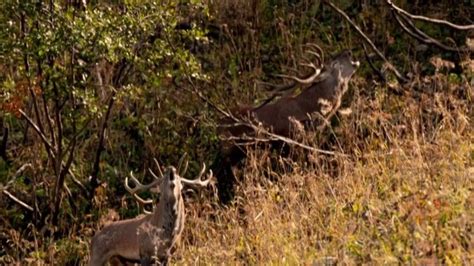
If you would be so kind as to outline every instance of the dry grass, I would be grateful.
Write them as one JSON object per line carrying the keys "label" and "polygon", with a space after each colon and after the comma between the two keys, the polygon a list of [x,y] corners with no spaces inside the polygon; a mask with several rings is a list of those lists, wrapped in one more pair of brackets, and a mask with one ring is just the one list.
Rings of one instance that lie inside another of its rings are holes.
{"label": "dry grass", "polygon": [[[229,207],[215,210],[205,203],[188,203],[188,216],[183,243],[174,260],[178,264],[312,264],[337,263],[352,264],[364,263],[469,264],[474,262],[474,241],[472,233],[474,222],[474,132],[469,120],[472,116],[472,87],[451,86],[445,79],[437,91],[412,93],[399,96],[380,95],[355,109],[351,119],[335,131],[348,157],[311,159],[283,163],[286,159],[280,159],[279,168],[291,167],[292,171],[273,171],[267,151],[258,150],[252,151],[243,171],[236,203]],[[451,93],[467,87],[462,97],[456,97]],[[385,113],[388,106],[397,108],[397,112]],[[338,166],[338,171],[330,170],[325,164]],[[451,106],[449,112],[442,102]],[[358,111],[367,114],[359,116]],[[265,176],[272,176],[272,182]],[[442,118],[434,120],[439,114]]]}
{"label": "dry grass", "polygon": [[[472,264],[474,260],[474,241],[472,232],[474,227],[474,129],[470,121],[473,116],[473,87],[467,82],[454,83],[448,81],[448,76],[437,74],[397,95],[387,88],[376,88],[376,95],[365,95],[358,90],[368,85],[359,80],[355,84],[356,95],[352,105],[352,114],[342,119],[340,125],[322,134],[308,134],[302,138],[306,143],[342,152],[345,156],[327,157],[294,149],[295,160],[279,157],[263,149],[252,150],[244,167],[235,169],[241,177],[234,205],[220,207],[215,196],[211,193],[186,198],[187,218],[181,243],[171,262],[180,265],[201,264],[208,265],[287,264],[291,265],[355,264]],[[90,225],[84,224],[78,235],[74,234],[58,242],[41,244],[33,249],[35,242],[22,242],[21,236],[10,236],[11,243],[22,249],[38,250],[21,260],[12,258],[8,261],[25,261],[31,264],[85,264],[88,259],[88,244],[92,235]]]}

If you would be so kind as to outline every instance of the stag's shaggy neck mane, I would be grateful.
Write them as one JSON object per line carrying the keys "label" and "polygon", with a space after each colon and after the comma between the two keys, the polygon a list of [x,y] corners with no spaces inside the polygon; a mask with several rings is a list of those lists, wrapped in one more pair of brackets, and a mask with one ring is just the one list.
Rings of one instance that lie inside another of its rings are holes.
{"label": "stag's shaggy neck mane", "polygon": [[175,242],[177,237],[182,230],[184,225],[184,202],[181,194],[175,199],[173,198],[160,200],[156,207],[158,211],[153,213],[153,217],[151,221],[150,221],[152,225],[157,226],[161,225],[161,234],[160,239],[167,239],[171,241],[169,243],[165,243],[164,242],[165,246],[171,244]]}

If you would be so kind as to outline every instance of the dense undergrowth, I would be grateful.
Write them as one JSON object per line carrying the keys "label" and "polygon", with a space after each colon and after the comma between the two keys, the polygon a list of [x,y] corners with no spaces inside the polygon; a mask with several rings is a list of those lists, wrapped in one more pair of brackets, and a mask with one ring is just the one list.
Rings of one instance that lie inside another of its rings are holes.
{"label": "dense undergrowth", "polygon": [[[219,264],[224,261],[234,264],[322,264],[329,263],[358,264],[362,263],[389,264],[472,264],[473,241],[472,237],[473,223],[474,134],[467,118],[472,116],[472,100],[452,99],[452,91],[463,90],[463,86],[445,84],[440,91],[415,93],[405,92],[399,96],[381,91],[375,99],[363,99],[364,105],[353,105],[353,114],[334,132],[338,136],[333,148],[341,151],[344,155],[324,159],[304,152],[305,161],[287,162],[280,158],[280,168],[292,170],[273,172],[268,152],[259,150],[253,151],[243,170],[238,203],[227,209],[216,211],[199,204],[191,203],[183,248],[179,250],[176,262],[185,264],[200,263]],[[448,112],[440,99],[450,99],[460,105]],[[423,113],[429,113],[433,116],[443,116],[437,122],[427,121]],[[395,104],[400,112],[389,112]],[[337,174],[330,168],[338,167]],[[267,176],[274,176],[270,182]]]}
{"label": "dense undergrowth", "polygon": [[[136,216],[141,210],[123,187],[123,177],[132,170],[143,180],[149,180],[146,171],[155,156],[164,164],[176,164],[184,151],[191,157],[191,175],[204,162],[211,165],[218,153],[219,144],[215,129],[220,114],[191,91],[196,89],[220,107],[228,108],[241,104],[258,104],[269,95],[259,81],[282,83],[274,74],[287,73],[298,66],[304,54],[301,45],[309,41],[320,45],[328,57],[343,49],[351,49],[362,64],[352,80],[343,104],[346,112],[339,114],[323,132],[299,132],[297,140],[314,147],[337,152],[337,155],[324,155],[293,147],[290,157],[280,157],[277,151],[249,146],[248,159],[234,169],[239,179],[235,201],[227,206],[220,206],[214,189],[185,194],[187,220],[179,247],[171,260],[172,264],[366,264],[474,264],[474,125],[474,65],[469,53],[446,52],[418,43],[404,33],[390,18],[390,10],[380,1],[333,1],[352,17],[391,61],[412,79],[406,84],[400,84],[387,72],[387,84],[380,81],[365,59],[361,39],[336,13],[318,1],[190,1],[194,4],[169,5],[180,8],[165,14],[177,20],[163,22],[148,12],[164,12],[159,4],[143,10],[133,1],[106,4],[82,21],[91,35],[98,26],[103,32],[103,46],[83,46],[85,63],[76,70],[79,74],[89,64],[103,66],[102,72],[112,72],[120,66],[121,56],[135,65],[121,84],[111,81],[101,88],[94,87],[94,77],[73,86],[84,94],[92,87],[84,109],[70,107],[73,118],[65,118],[64,145],[71,143],[68,133],[76,129],[69,123],[87,123],[74,116],[87,118],[88,127],[77,139],[71,170],[87,190],[99,141],[99,131],[110,97],[115,97],[98,169],[99,184],[91,198],[67,175],[65,181],[68,188],[63,195],[57,224],[50,221],[56,174],[54,163],[39,137],[18,114],[7,95],[23,96],[19,102],[26,108],[32,97],[24,91],[15,94],[13,89],[24,89],[24,75],[41,84],[21,67],[24,57],[16,50],[10,58],[1,45],[1,73],[2,88],[0,118],[3,126],[9,129],[7,156],[0,158],[0,189],[14,195],[40,211],[36,214],[20,206],[3,192],[0,197],[0,264],[28,264],[81,265],[88,262],[90,238],[107,222]],[[436,3],[397,1],[411,12],[438,17],[462,24],[469,24],[474,7],[468,0],[454,7],[447,0]],[[154,31],[154,21],[143,22],[143,17],[156,19],[165,26],[163,32],[172,36],[172,43],[164,41],[141,55],[129,55],[134,39],[126,34]],[[443,26],[420,23],[422,29],[440,39],[461,44],[468,38],[469,33],[446,30]],[[42,66],[67,75],[68,45],[55,63],[45,60]],[[176,33],[173,29],[182,18],[193,31]],[[83,31],[76,23],[71,23],[69,31]],[[120,21],[107,6],[129,20]],[[24,164],[30,164],[34,167],[15,174]],[[57,83],[62,86],[72,81],[67,77]],[[136,7],[127,13],[121,6]],[[96,62],[96,54],[108,54]],[[375,62],[376,67],[386,70],[382,63]],[[189,74],[193,76],[193,87],[188,82]],[[9,32],[2,32],[2,36],[17,36]],[[455,68],[445,68],[453,61]]]}

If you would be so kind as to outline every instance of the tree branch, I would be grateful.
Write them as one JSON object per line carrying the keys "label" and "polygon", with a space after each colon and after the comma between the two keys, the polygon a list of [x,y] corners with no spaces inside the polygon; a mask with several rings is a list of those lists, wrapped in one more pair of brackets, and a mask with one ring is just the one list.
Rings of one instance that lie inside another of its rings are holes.
{"label": "tree branch", "polygon": [[470,30],[474,29],[474,25],[458,25],[445,20],[431,18],[423,16],[418,15],[414,15],[395,5],[391,0],[387,0],[387,4],[393,9],[397,11],[395,12],[401,13],[406,16],[412,19],[438,24],[445,25],[458,30]]}
{"label": "tree branch", "polygon": [[33,207],[30,206],[16,197],[7,190],[5,188],[2,192],[12,200],[27,210],[31,212],[35,211],[34,210]]}
{"label": "tree branch", "polygon": [[[402,28],[406,32],[411,36],[423,43],[437,46],[437,47],[447,51],[456,52],[467,52],[474,50],[470,48],[461,48],[451,47],[444,44],[428,35],[416,27],[411,20],[407,17],[403,15],[398,13],[393,9],[392,12],[397,22]],[[405,21],[410,27],[406,26],[403,21]]]}
{"label": "tree branch", "polygon": [[19,111],[22,117],[23,117],[27,120],[28,124],[30,124],[40,137],[45,145],[48,153],[53,158],[55,158],[56,157],[52,154],[53,148],[52,144],[51,144],[43,133],[40,129],[31,119],[21,108]]}

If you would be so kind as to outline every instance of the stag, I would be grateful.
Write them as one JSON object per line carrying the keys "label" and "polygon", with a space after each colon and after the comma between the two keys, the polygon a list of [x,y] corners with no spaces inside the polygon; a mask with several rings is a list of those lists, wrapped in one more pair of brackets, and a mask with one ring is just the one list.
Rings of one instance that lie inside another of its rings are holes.
{"label": "stag", "polygon": [[[212,170],[204,180],[201,179],[206,169],[205,163],[196,179],[191,180],[183,178],[187,168],[187,161],[186,166],[182,172],[171,166],[167,167],[164,174],[159,170],[159,178],[150,170],[155,179],[151,184],[143,185],[130,173],[131,180],[134,184],[133,188],[129,186],[128,176],[125,180],[125,187],[142,205],[151,202],[142,199],[136,192],[146,190],[154,190],[160,193],[160,200],[155,205],[151,213],[134,218],[115,222],[106,226],[93,237],[91,245],[91,255],[89,265],[93,266],[102,265],[112,260],[119,261],[123,264],[134,263],[141,263],[141,265],[150,265],[154,263],[161,265],[166,265],[179,240],[184,227],[185,215],[182,193],[183,186],[186,185],[198,188],[207,186],[212,178]],[[161,168],[155,159],[158,169]]]}
{"label": "stag", "polygon": [[[249,137],[255,136],[255,125],[261,125],[269,132],[280,136],[291,137],[294,120],[304,125],[315,125],[314,117],[322,118],[325,123],[331,118],[340,107],[342,97],[348,89],[348,83],[359,65],[359,61],[353,61],[351,51],[345,50],[331,59],[328,63],[322,64],[323,60],[319,60],[318,65],[311,63],[303,63],[314,71],[308,78],[299,78],[295,76],[279,75],[293,81],[288,89],[299,84],[306,86],[299,95],[290,95],[284,96],[273,102],[268,101],[257,107],[240,107],[232,112],[232,117],[227,117],[222,120],[218,128],[219,134],[223,140],[221,152],[216,172],[220,201],[227,202],[232,198],[235,179],[231,167],[246,157],[244,152],[237,142],[247,142]],[[323,56],[313,51],[309,53],[316,55],[319,59]]]}

